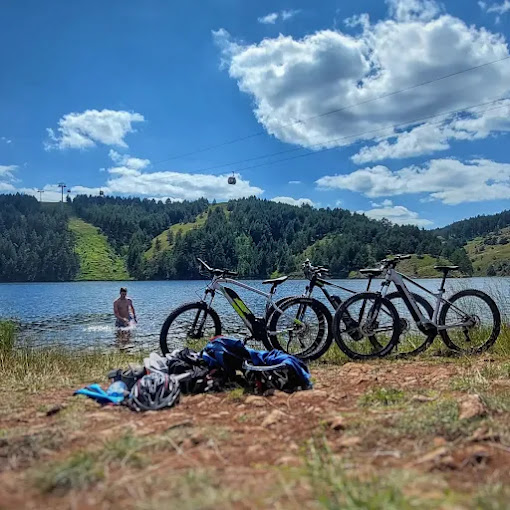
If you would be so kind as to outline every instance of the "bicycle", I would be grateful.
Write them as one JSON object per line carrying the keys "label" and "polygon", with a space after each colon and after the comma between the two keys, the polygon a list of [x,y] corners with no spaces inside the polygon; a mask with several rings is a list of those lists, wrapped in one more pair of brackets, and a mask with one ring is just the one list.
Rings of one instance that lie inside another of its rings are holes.
{"label": "bicycle", "polygon": [[[280,349],[307,360],[317,359],[325,337],[325,325],[327,308],[320,302],[312,298],[297,297],[287,298],[274,302],[273,297],[278,286],[288,280],[287,276],[266,280],[261,283],[271,285],[270,292],[265,292],[234,279],[239,273],[230,270],[212,268],[201,259],[197,259],[201,269],[212,276],[212,280],[206,287],[204,296],[200,301],[184,304],[172,312],[165,321],[160,332],[160,346],[163,354],[169,353],[169,338],[183,341],[206,339],[221,335],[222,325],[218,314],[212,306],[217,290],[223,295],[246,326],[250,334],[244,341],[256,340],[263,343],[264,347],[270,351],[273,347],[272,339],[281,344],[286,337],[286,347]],[[263,317],[257,317],[235,291],[224,284],[235,285],[266,298],[265,313]],[[295,342],[299,345],[300,350],[293,352]],[[288,312],[297,306],[297,313]]]}
{"label": "bicycle", "polygon": [[[443,274],[441,284],[437,292],[432,292],[395,269],[400,260],[410,259],[411,255],[398,255],[390,259],[383,260],[380,268],[359,270],[371,279],[383,275],[384,279],[378,292],[362,292],[348,299],[338,308],[333,320],[333,329],[335,340],[339,346],[345,352],[350,350],[345,341],[349,335],[348,329],[342,330],[345,315],[357,317],[357,330],[365,337],[372,337],[371,342],[381,343],[375,334],[382,333],[389,336],[383,337],[387,342],[379,352],[379,356],[386,356],[399,345],[400,337],[406,326],[386,293],[393,282],[418,331],[426,337],[419,339],[413,353],[422,352],[431,344],[438,333],[447,347],[456,352],[463,353],[480,353],[491,347],[499,336],[501,325],[501,315],[493,299],[484,292],[474,289],[466,289],[455,293],[448,299],[444,299],[446,278],[449,272],[457,270],[458,266],[439,265],[434,268]],[[419,306],[417,296],[409,291],[405,282],[411,283],[435,299],[435,308],[425,300],[428,306],[422,303],[426,313]],[[349,353],[355,360],[370,357],[353,351]]]}
{"label": "bicycle", "polygon": [[[335,311],[340,307],[343,302],[342,298],[336,294],[331,294],[326,287],[332,287],[353,295],[357,292],[342,286],[325,279],[324,275],[330,272],[325,266],[313,266],[308,258],[302,265],[305,276],[309,281],[302,296],[311,297],[315,288],[318,287]],[[346,315],[343,322],[348,329],[352,347],[346,352],[341,344],[339,346],[344,353],[349,356],[349,352],[354,352],[354,347],[368,358],[379,356],[379,351],[384,347],[373,337],[369,337],[365,343],[361,334],[357,329],[357,322],[351,317]],[[415,336],[411,335],[404,341],[400,340],[399,347],[401,356],[410,356],[418,353]],[[418,294],[414,294],[414,297],[420,307],[431,317],[432,315],[432,308],[426,299]],[[397,306],[401,296],[399,292],[393,292],[386,297],[394,303],[398,311],[401,306]],[[401,329],[410,331],[412,328],[412,322],[408,319],[401,317]],[[332,327],[333,318],[330,313],[327,319],[328,326]],[[372,278],[370,276],[366,291],[370,290]],[[330,335],[330,341],[326,349],[329,348],[333,340],[333,335]]]}

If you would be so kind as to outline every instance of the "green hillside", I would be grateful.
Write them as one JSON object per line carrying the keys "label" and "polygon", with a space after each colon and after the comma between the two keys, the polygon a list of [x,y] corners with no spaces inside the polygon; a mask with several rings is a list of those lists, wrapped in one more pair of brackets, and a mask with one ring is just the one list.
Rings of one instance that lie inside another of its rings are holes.
{"label": "green hillside", "polygon": [[475,276],[510,276],[510,227],[506,227],[498,231],[498,233],[491,233],[484,236],[477,237],[466,244],[465,248],[472,263]]}
{"label": "green hillside", "polygon": [[109,244],[106,236],[100,232],[98,228],[78,218],[72,217],[69,221],[69,229],[74,233],[76,241],[75,250],[79,258],[80,264],[80,268],[76,280],[125,280],[130,278],[124,260],[118,255],[114,251]]}
{"label": "green hillside", "polygon": [[204,226],[211,211],[217,208],[223,209],[228,218],[229,213],[224,202],[219,204],[215,204],[210,206],[207,211],[200,213],[193,222],[183,223],[178,223],[165,230],[151,241],[151,245],[144,255],[145,259],[149,260],[153,258],[156,252],[168,251],[173,247],[176,236],[180,235],[183,236],[192,230],[199,228]]}

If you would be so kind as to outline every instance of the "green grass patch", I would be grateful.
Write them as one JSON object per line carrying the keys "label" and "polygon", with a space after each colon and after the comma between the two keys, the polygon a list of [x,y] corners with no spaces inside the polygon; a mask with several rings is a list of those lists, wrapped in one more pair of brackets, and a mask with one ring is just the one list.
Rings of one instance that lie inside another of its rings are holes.
{"label": "green grass patch", "polygon": [[114,439],[105,441],[99,449],[77,452],[62,460],[56,461],[43,468],[34,469],[31,474],[35,486],[43,492],[53,492],[64,493],[73,489],[82,489],[101,481],[105,478],[111,467],[131,468],[140,469],[150,464],[151,458],[150,454],[163,451],[178,450],[183,440],[191,434],[190,429],[172,429],[163,434],[151,436],[138,436],[128,433]]}
{"label": "green grass patch", "polygon": [[388,430],[391,435],[404,436],[411,438],[423,439],[427,437],[436,436],[440,436],[444,437],[448,440],[454,440],[460,437],[468,435],[479,425],[481,419],[465,420],[459,420],[459,407],[457,401],[450,397],[415,406],[402,414],[395,415],[390,419],[391,423]]}
{"label": "green grass patch", "polygon": [[363,407],[386,406],[393,406],[401,404],[405,402],[407,398],[403,390],[392,388],[387,388],[381,387],[379,388],[371,389],[365,393],[359,398],[358,405]]}
{"label": "green grass patch", "polygon": [[79,452],[62,461],[53,463],[34,472],[33,476],[35,486],[43,492],[47,493],[52,492],[61,493],[65,493],[73,489],[83,489],[91,485],[100,481],[104,478],[104,470],[93,453],[87,452]]}
{"label": "green grass patch", "polygon": [[221,203],[219,204],[211,205],[208,210],[200,214],[196,217],[195,221],[187,223],[182,223],[174,224],[157,236],[152,240],[150,248],[145,252],[144,256],[147,260],[151,259],[159,252],[171,250],[175,242],[175,238],[180,232],[180,235],[184,236],[189,232],[194,229],[200,228],[204,226],[211,211],[219,207],[224,209],[224,212],[227,217],[230,213],[227,209],[227,203]]}
{"label": "green grass patch", "polygon": [[92,382],[104,381],[107,373],[110,369],[125,367],[130,363],[140,363],[144,356],[112,351],[93,351],[78,354],[72,351],[61,348],[34,349],[25,346],[21,346],[8,353],[0,353],[0,380],[5,391],[23,392],[23,395],[32,394],[48,388],[67,388]]}
{"label": "green grass patch", "polygon": [[75,250],[79,258],[80,264],[80,269],[76,279],[81,281],[86,280],[126,280],[130,279],[125,262],[113,249],[110,245],[106,236],[96,227],[78,218],[72,217],[69,221],[69,228],[74,233],[76,240],[76,245]]}
{"label": "green grass patch", "polygon": [[[361,475],[349,472],[342,459],[333,455],[326,445],[312,442],[306,456],[306,469],[305,473],[317,501],[321,507],[330,510],[377,510],[382,509],[389,510],[432,509],[439,508],[439,502],[443,509],[447,499],[446,494],[427,499],[425,490],[423,497],[406,494],[406,487],[403,481],[410,478],[403,473],[390,475],[386,469],[383,475]],[[415,483],[415,477],[411,477],[410,483]]]}
{"label": "green grass patch", "polygon": [[497,238],[498,240],[503,238],[510,239],[510,227],[506,227],[497,235],[490,234],[483,237],[478,237],[467,243],[464,247],[472,263],[474,271],[474,276],[488,276],[489,267],[493,266],[496,274],[504,275],[498,270],[505,262],[507,266],[510,266],[510,242],[506,244],[496,244],[488,245],[483,242],[489,238]]}
{"label": "green grass patch", "polygon": [[8,321],[0,321],[0,358],[5,355],[9,355],[12,351],[14,347],[15,342],[16,330],[16,326],[14,322]]}

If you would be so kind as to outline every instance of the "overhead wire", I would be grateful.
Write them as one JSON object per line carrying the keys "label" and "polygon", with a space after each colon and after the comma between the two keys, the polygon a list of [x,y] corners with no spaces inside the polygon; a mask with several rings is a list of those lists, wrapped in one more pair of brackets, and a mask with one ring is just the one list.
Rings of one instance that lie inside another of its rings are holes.
{"label": "overhead wire", "polygon": [[[396,90],[355,103],[331,110],[303,119],[299,119],[290,123],[282,125],[285,127],[290,127],[297,124],[304,124],[312,120],[323,117],[342,112],[355,107],[365,105],[383,99],[416,89],[417,88],[431,84],[472,71],[480,69],[510,59],[510,55],[457,71]],[[179,159],[236,143],[260,136],[266,133],[265,129],[242,137],[239,137],[216,144],[173,156],[154,162],[153,166],[175,159]]]}
{"label": "overhead wire", "polygon": [[[295,147],[275,152],[238,160],[194,170],[194,173],[201,173],[221,168],[225,168],[225,172],[227,171],[226,167],[237,165],[271,157],[305,150],[309,150],[314,147],[323,147],[318,150],[289,158],[280,159],[270,162],[266,162],[250,166],[237,169],[239,171],[250,169],[273,164],[282,161],[286,161],[303,157],[322,153],[331,150],[338,149],[337,145],[330,147],[323,146],[346,140],[359,138],[368,135],[372,135],[381,132],[398,129],[415,124],[417,124],[436,117],[447,117],[481,107],[486,106],[510,99],[510,97],[502,97],[497,99],[458,109],[441,112],[432,115],[426,116],[387,126],[377,128],[353,134],[326,140],[306,148],[300,147]],[[483,112],[505,107],[503,105],[492,109],[484,110]]]}
{"label": "overhead wire", "polygon": [[[293,160],[314,155],[333,150],[338,149],[338,147],[328,147],[316,151],[298,155],[287,158],[282,158],[277,160],[241,168],[240,167],[239,171],[243,171],[261,167],[263,166],[267,166],[281,162]],[[443,113],[432,116],[426,117],[417,121],[412,121],[408,123],[402,124],[400,127],[407,125],[412,124],[438,116],[447,115],[447,113]],[[510,97],[505,97],[486,104],[489,104],[510,99]],[[365,134],[369,134],[369,132],[364,132],[366,133],[350,136],[344,138],[349,138],[351,137],[356,138]],[[506,107],[507,105],[485,110],[488,111],[494,110]],[[381,128],[381,132],[382,131],[394,128],[399,126],[391,126],[387,128]],[[460,112],[466,111],[466,107],[465,109],[458,110],[457,113],[462,113]],[[481,107],[482,105],[476,105]],[[477,107],[475,106],[470,108]]]}

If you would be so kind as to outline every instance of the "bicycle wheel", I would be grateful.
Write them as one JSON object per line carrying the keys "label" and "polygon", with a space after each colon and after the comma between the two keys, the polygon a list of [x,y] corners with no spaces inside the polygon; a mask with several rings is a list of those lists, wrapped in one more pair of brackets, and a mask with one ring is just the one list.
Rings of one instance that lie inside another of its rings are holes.
{"label": "bicycle wheel", "polygon": [[332,343],[331,328],[332,315],[325,305],[316,299],[299,296],[282,300],[278,303],[281,311],[275,310],[271,316],[268,331],[268,335],[273,347],[293,355],[301,359],[309,361],[317,359],[325,353]]}
{"label": "bicycle wheel", "polygon": [[333,332],[336,343],[343,352],[352,359],[366,359],[387,356],[397,344],[400,332],[400,320],[394,305],[387,299],[380,296],[380,294],[369,292],[363,292],[350,297],[337,309],[333,321]]}
{"label": "bicycle wheel", "polygon": [[485,351],[493,345],[498,337],[501,329],[501,317],[498,307],[491,297],[479,290],[470,289],[461,291],[451,296],[441,309],[438,324],[447,328],[439,331],[445,344],[451,349],[458,352],[475,354]]}
{"label": "bicycle wheel", "polygon": [[[386,296],[394,305],[400,318],[400,336],[397,345],[392,353],[397,357],[408,357],[416,355],[426,350],[432,343],[437,334],[437,331],[427,333],[422,331],[417,325],[405,303],[400,292],[394,292]],[[422,314],[430,319],[433,317],[433,307],[424,297],[418,294],[411,293],[418,306]]]}
{"label": "bicycle wheel", "polygon": [[186,303],[177,308],[168,316],[163,325],[160,334],[160,346],[163,354],[169,353],[171,349],[183,346],[192,341],[208,340],[210,338],[221,334],[221,323],[217,313],[204,302]]}

